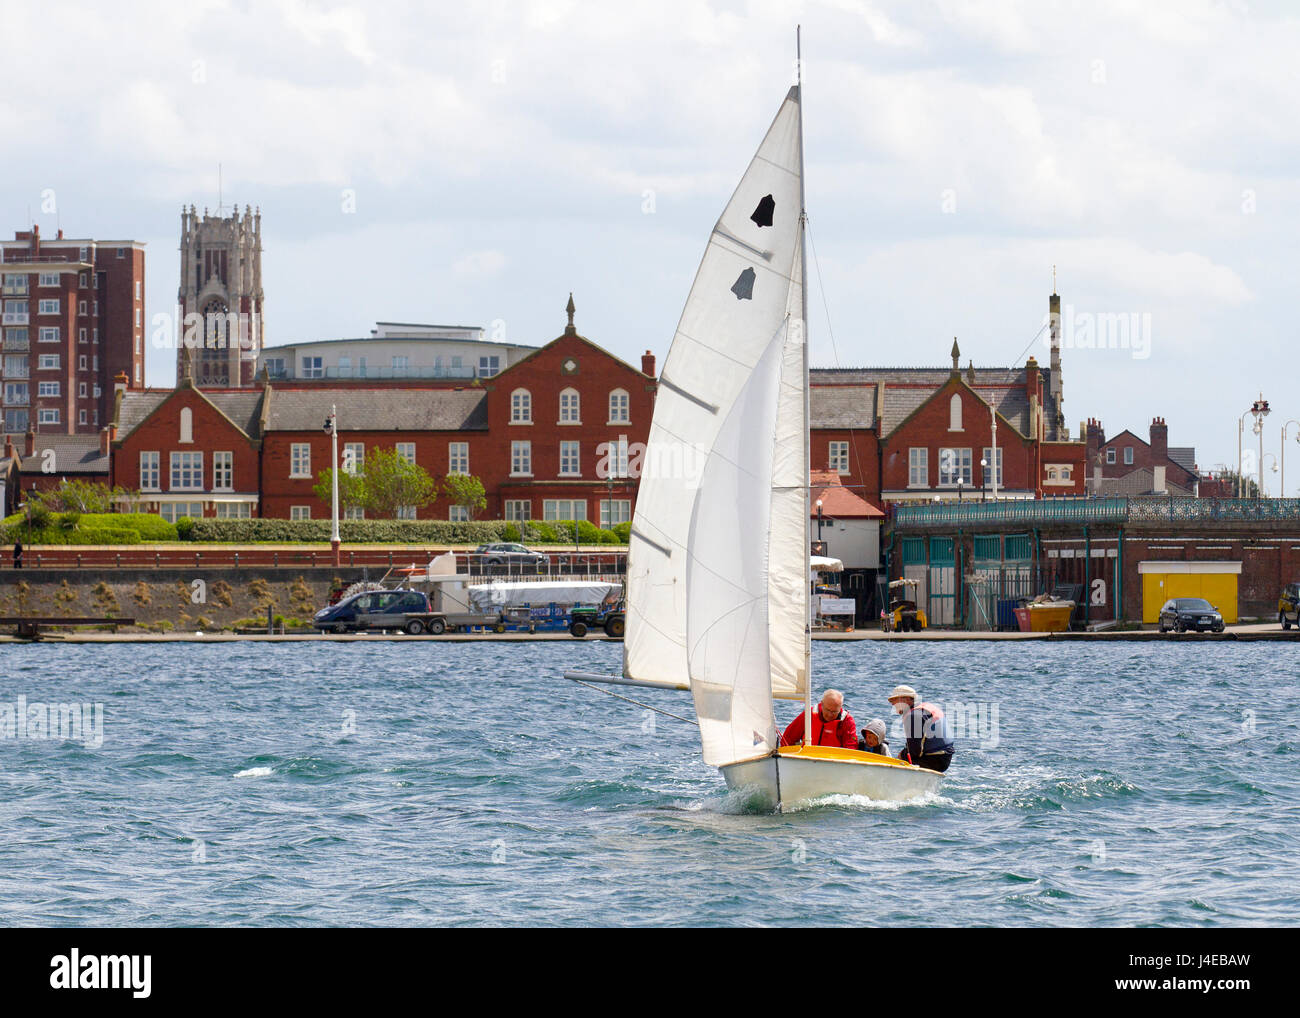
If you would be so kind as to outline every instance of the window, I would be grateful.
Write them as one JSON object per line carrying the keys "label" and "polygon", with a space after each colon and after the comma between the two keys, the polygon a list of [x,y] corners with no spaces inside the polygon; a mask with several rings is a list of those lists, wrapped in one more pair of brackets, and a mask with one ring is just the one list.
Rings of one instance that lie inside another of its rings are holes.
{"label": "window", "polygon": [[338,378],[344,378],[351,377],[351,359],[347,356],[340,356],[338,359]]}
{"label": "window", "polygon": [[[87,281],[87,273],[81,272],[79,275],[79,288],[86,288],[88,284]],[[83,255],[82,261],[85,260]]]}
{"label": "window", "polygon": [[203,502],[164,502],[159,507],[159,515],[169,522],[174,523],[183,518],[199,519],[203,517]]}
{"label": "window", "polygon": [[119,259],[124,259],[125,257],[126,249],[123,247],[118,247],[116,250],[116,257]]}
{"label": "window", "polygon": [[1132,465],[1134,461],[1134,451],[1132,447],[1125,447],[1124,452],[1124,465]]}
{"label": "window", "polygon": [[29,401],[29,385],[25,382],[18,382],[6,381],[4,385],[4,403],[9,406],[26,406]]}
{"label": "window", "polygon": [[[12,274],[4,274],[3,279],[3,295],[8,296],[28,295],[29,289],[28,277],[24,275]],[[22,310],[26,311],[25,304]],[[10,310],[7,306],[6,311]]]}
{"label": "window", "polygon": [[5,350],[27,350],[29,346],[28,328],[23,327],[9,328],[4,330],[4,340],[3,345]]}
{"label": "window", "polygon": [[395,375],[399,372],[405,372],[409,365],[409,357],[404,355],[395,355],[391,357],[391,366]]}
{"label": "window", "polygon": [[87,383],[81,382],[79,385],[78,397],[83,399],[87,397],[88,390]]}
{"label": "window", "polygon": [[405,462],[412,464],[416,463],[415,454],[415,442],[398,442],[395,446],[396,455]]}
{"label": "window", "polygon": [[396,519],[404,519],[413,520],[417,518],[417,507],[413,505],[405,505],[403,506],[398,506],[396,510]]}
{"label": "window", "polygon": [[972,482],[972,462],[971,449],[945,448],[939,450],[939,487],[954,487],[960,484],[969,488]]}
{"label": "window", "polygon": [[609,398],[609,424],[623,424],[630,423],[629,412],[629,395],[625,390],[617,389],[611,392]]}
{"label": "window", "polygon": [[290,520],[309,520],[311,516],[310,506],[295,505],[290,507]]}
{"label": "window", "polygon": [[92,389],[92,394],[94,398],[99,398],[101,395],[101,388],[99,384],[93,384]]}
{"label": "window", "polygon": [[233,490],[233,453],[229,451],[215,451],[213,455],[213,490]]}
{"label": "window", "polygon": [[170,490],[203,490],[203,452],[171,452],[170,457]]}
{"label": "window", "polygon": [[38,382],[38,397],[46,398],[44,397],[56,398],[60,396],[61,385],[58,381],[50,382]]}
{"label": "window", "polygon": [[842,474],[850,473],[849,462],[849,443],[845,441],[833,441],[829,443],[828,458],[828,468]]}
{"label": "window", "polygon": [[310,478],[310,445],[306,443],[291,443],[291,478]]}
{"label": "window", "polygon": [[348,520],[360,520],[364,519],[364,509],[360,507],[351,507],[343,510],[341,518]]}
{"label": "window", "polygon": [[948,431],[959,431],[963,430],[962,421],[962,403],[960,394],[954,393],[950,401],[950,422]]}
{"label": "window", "polygon": [[38,409],[38,424],[57,424],[61,423],[61,417],[60,410],[56,409]]}
{"label": "window", "polygon": [[367,377],[367,358],[361,355],[358,359],[357,377],[362,378]]}
{"label": "window", "polygon": [[561,441],[560,446],[560,476],[580,476],[579,450],[579,441]]}
{"label": "window", "polygon": [[307,378],[324,378],[324,369],[321,357],[302,357],[302,377]]}
{"label": "window", "polygon": [[1108,448],[1106,451],[1106,464],[1112,465],[1116,463],[1116,452],[1114,448]]}
{"label": "window", "polygon": [[59,273],[49,273],[43,272],[39,274],[39,281],[38,285],[41,287],[58,287],[60,284],[60,278]]}
{"label": "window", "polygon": [[287,377],[286,362],[285,358],[281,357],[269,357],[264,360],[264,365],[270,378],[282,378]]}
{"label": "window", "polygon": [[245,502],[215,502],[216,518],[233,518],[238,519],[251,518],[251,503]]}
{"label": "window", "polygon": [[453,505],[449,507],[448,520],[451,522],[469,522],[469,515],[467,507],[462,505]]}
{"label": "window", "polygon": [[532,424],[531,403],[531,393],[525,389],[517,389],[511,395],[511,413],[510,424]]}
{"label": "window", "polygon": [[531,459],[531,441],[511,441],[511,476],[532,476]]}
{"label": "window", "polygon": [[342,468],[345,473],[354,475],[364,468],[364,443],[349,442],[343,445]]}
{"label": "window", "polygon": [[[24,300],[5,300],[3,307],[3,325],[28,325],[28,302]],[[26,292],[25,288],[22,292]]]}
{"label": "window", "polygon": [[12,379],[29,377],[29,365],[27,356],[20,354],[8,354],[3,357],[3,372],[5,377]]}
{"label": "window", "polygon": [[496,355],[485,355],[479,357],[479,367],[478,372],[480,377],[492,377],[500,371],[500,357]]}
{"label": "window", "polygon": [[193,444],[192,423],[192,409],[188,407],[181,408],[179,416],[179,433],[178,442],[185,444]]}
{"label": "window", "polygon": [[142,299],[142,283],[140,280],[136,280],[134,284],[134,296],[137,301]]}
{"label": "window", "polygon": [[601,499],[600,504],[600,528],[605,529],[611,529],[615,524],[630,522],[631,516],[631,501],[626,499]]}
{"label": "window", "polygon": [[39,342],[44,343],[56,343],[60,341],[60,327],[39,327]]}
{"label": "window", "polygon": [[61,360],[59,354],[43,354],[38,356],[38,370],[56,370],[60,368]]}
{"label": "window", "polygon": [[60,300],[56,298],[54,299],[43,299],[38,302],[38,314],[43,315],[56,315],[60,313]]}
{"label": "window", "polygon": [[142,490],[155,491],[159,490],[160,484],[159,471],[160,455],[158,451],[142,451],[139,455],[139,474],[140,486]]}
{"label": "window", "polygon": [[983,469],[984,479],[982,483],[990,486],[994,479],[994,465],[996,467],[996,484],[1000,489],[1003,485],[1003,457],[1004,449],[999,447],[997,451],[996,464],[994,464],[992,447],[985,447],[982,451],[982,459],[991,465]]}
{"label": "window", "polygon": [[141,326],[142,322],[142,309],[138,307],[134,309],[134,325],[137,327]]}
{"label": "window", "polygon": [[925,487],[929,486],[928,463],[928,448],[909,448],[909,487]]}
{"label": "window", "polygon": [[84,425],[88,424],[87,412],[84,408],[79,411],[79,424]]}
{"label": "window", "polygon": [[9,433],[25,433],[29,427],[29,414],[28,410],[5,409],[3,419],[5,431]]}
{"label": "window", "polygon": [[78,342],[85,345],[88,341],[88,335],[87,330],[84,326],[78,329]]}
{"label": "window", "polygon": [[468,442],[450,442],[449,447],[449,474],[467,474],[469,470],[469,461]]}
{"label": "window", "polygon": [[609,443],[602,443],[597,446],[597,455],[599,459],[597,465],[597,474],[601,479],[616,478],[627,478],[629,474],[629,450],[626,436],[619,436],[617,441]]}
{"label": "window", "polygon": [[531,500],[506,500],[504,518],[508,521],[523,522],[531,519]]}
{"label": "window", "polygon": [[87,314],[87,302],[84,300],[80,300],[78,303],[78,314],[83,316]]}
{"label": "window", "polygon": [[560,392],[560,403],[559,424],[580,424],[580,398],[578,392],[571,388]]}
{"label": "window", "polygon": [[97,326],[92,326],[92,345],[98,345],[98,330]]}
{"label": "window", "polygon": [[568,500],[546,499],[544,503],[543,521],[574,520],[587,520],[586,512],[587,506],[585,500]]}
{"label": "window", "polygon": [[89,260],[89,249],[86,245],[79,248],[79,261],[85,262]]}

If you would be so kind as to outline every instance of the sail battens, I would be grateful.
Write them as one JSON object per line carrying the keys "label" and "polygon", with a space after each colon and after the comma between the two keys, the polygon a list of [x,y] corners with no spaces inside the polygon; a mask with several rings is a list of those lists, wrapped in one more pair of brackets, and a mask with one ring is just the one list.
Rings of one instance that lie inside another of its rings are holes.
{"label": "sail battens", "polygon": [[751,245],[735,237],[728,233],[720,227],[716,227],[714,231],[714,236],[722,238],[740,247],[753,253],[765,261],[770,261],[773,256],[772,252]]}
{"label": "sail battens", "polygon": [[652,540],[636,529],[631,529],[630,534],[651,547],[655,549],[664,555],[671,557],[672,550]]}
{"label": "sail battens", "polygon": [[713,414],[718,413],[718,407],[675,384],[661,373],[659,381],[660,386],[666,388],[685,399],[690,401]]}

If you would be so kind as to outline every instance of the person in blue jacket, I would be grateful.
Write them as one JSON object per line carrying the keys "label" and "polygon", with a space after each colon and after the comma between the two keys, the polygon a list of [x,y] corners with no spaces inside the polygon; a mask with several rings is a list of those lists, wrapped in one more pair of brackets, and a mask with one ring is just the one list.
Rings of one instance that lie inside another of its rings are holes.
{"label": "person in blue jacket", "polygon": [[905,745],[898,758],[916,766],[944,773],[950,766],[955,748],[952,741],[945,716],[940,708],[932,704],[921,701],[915,689],[906,685],[898,685],[887,698],[895,711],[902,717]]}

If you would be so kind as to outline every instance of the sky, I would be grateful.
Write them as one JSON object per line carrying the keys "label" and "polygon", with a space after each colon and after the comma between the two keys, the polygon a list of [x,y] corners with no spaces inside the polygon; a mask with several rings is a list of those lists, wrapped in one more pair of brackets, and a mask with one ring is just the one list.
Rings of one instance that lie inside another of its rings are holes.
{"label": "sky", "polygon": [[[1300,340],[1292,318],[1300,179],[1300,7],[1230,2],[677,2],[633,5],[555,0],[439,3],[135,2],[7,5],[0,54],[5,70],[0,132],[10,142],[0,170],[5,236],[36,222],[45,235],[146,241],[147,319],[174,309],[181,206],[261,207],[267,344],[367,335],[377,320],[484,326],[493,337],[538,346],[561,334],[571,291],[579,332],[635,365],[648,348],[662,361],[710,231],[795,76],[795,24],[802,26],[812,359],[815,366],[948,366],[953,337],[976,366],[1021,365],[1030,354],[1047,363],[1044,324],[1054,273],[1064,312],[1063,407],[1072,431],[1088,418],[1146,437],[1153,416],[1166,418],[1171,446],[1194,446],[1203,471],[1237,464],[1239,418],[1262,392],[1273,408],[1264,428],[1265,488],[1276,495],[1282,425],[1300,417]],[[151,351],[146,382],[174,384],[174,352]],[[1300,495],[1300,444],[1291,444],[1288,495]],[[1245,446],[1259,448],[1247,415]]]}

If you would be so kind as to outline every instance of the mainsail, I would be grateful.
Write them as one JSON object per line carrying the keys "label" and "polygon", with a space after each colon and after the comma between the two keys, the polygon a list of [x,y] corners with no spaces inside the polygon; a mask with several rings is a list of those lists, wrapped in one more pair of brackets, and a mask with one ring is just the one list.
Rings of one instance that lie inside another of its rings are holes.
{"label": "mainsail", "polygon": [[628,558],[628,610],[624,667],[626,677],[692,687],[707,761],[716,766],[765,753],[776,744],[770,696],[803,697],[807,686],[807,407],[803,282],[801,110],[799,88],[792,88],[712,234],[661,373],[639,489]]}

